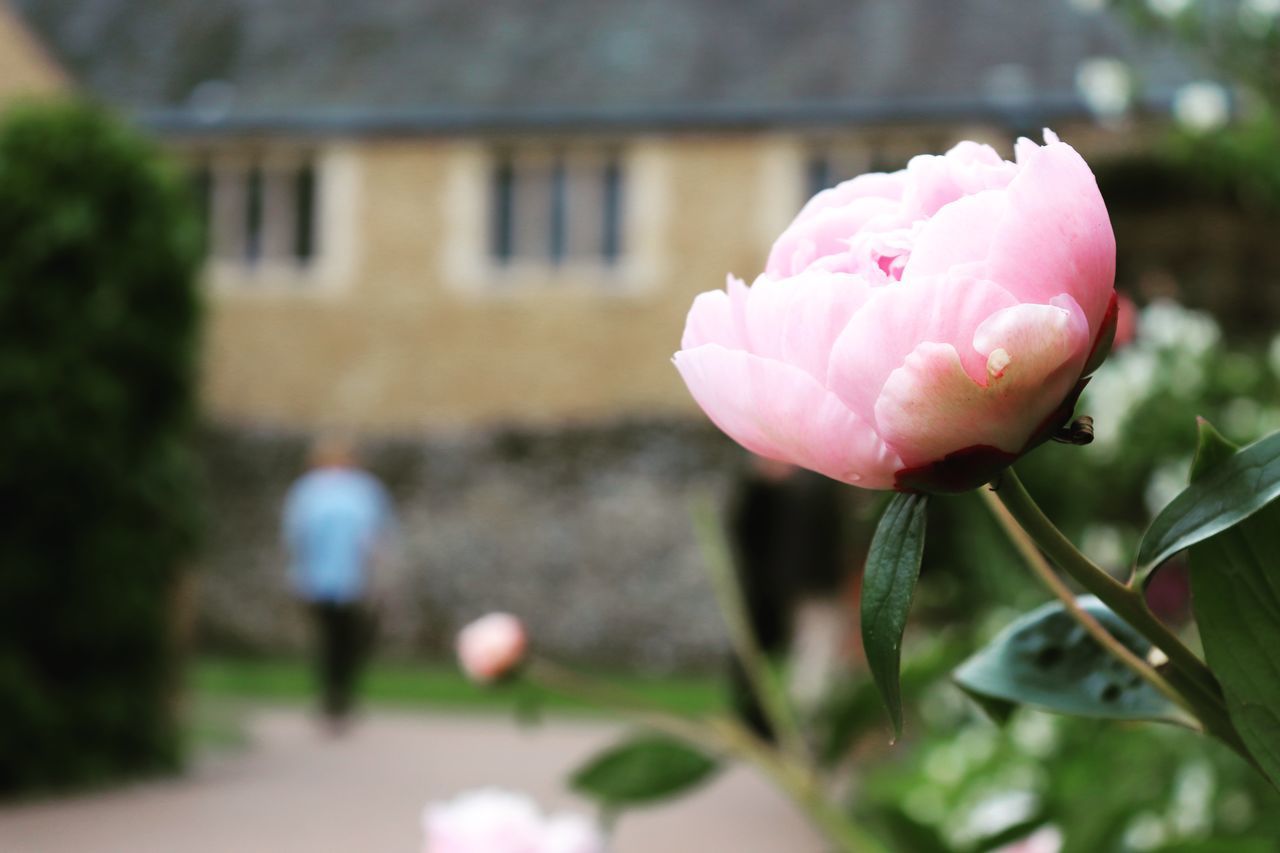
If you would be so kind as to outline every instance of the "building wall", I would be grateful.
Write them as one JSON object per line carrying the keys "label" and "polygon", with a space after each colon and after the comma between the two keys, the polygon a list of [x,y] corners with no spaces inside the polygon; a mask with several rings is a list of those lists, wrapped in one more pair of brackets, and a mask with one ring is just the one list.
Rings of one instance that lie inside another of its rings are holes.
{"label": "building wall", "polygon": [[324,154],[323,233],[345,243],[327,255],[317,276],[249,275],[226,268],[214,270],[204,376],[207,407],[218,420],[298,427],[336,425],[387,431],[510,420],[543,422],[633,413],[658,414],[690,409],[669,358],[678,345],[688,303],[697,292],[721,286],[728,269],[750,276],[763,262],[763,251],[797,205],[799,184],[780,183],[770,165],[779,148],[770,138],[710,137],[650,138],[626,140],[625,253],[619,268],[500,268],[487,257],[488,143],[471,140],[384,140],[363,142]]}
{"label": "building wall", "polygon": [[[751,280],[763,264],[768,247],[805,198],[806,161],[821,136],[759,132],[572,139],[570,144],[610,144],[624,152],[624,258],[618,266],[498,264],[488,256],[491,157],[498,145],[539,145],[538,139],[397,138],[328,143],[319,147],[321,259],[311,272],[217,264],[211,268],[211,307],[204,371],[206,409],[220,422],[307,429],[333,427],[388,433],[492,423],[549,423],[692,413],[692,403],[671,363],[693,295],[722,285],[728,271]],[[1000,133],[977,126],[846,131],[842,143],[910,152],[939,150],[962,138],[977,138],[1011,149]],[[1119,134],[1080,134],[1093,147],[1113,145]],[[242,140],[247,151],[288,143]]]}
{"label": "building wall", "polygon": [[[374,568],[380,652],[405,657],[448,657],[458,628],[487,611],[506,610],[525,620],[541,653],[566,662],[661,671],[713,669],[725,659],[723,626],[690,520],[691,501],[711,498],[724,507],[741,452],[708,424],[680,419],[567,427],[497,429],[373,439],[363,443],[362,456],[369,469],[386,483],[397,509],[400,537],[392,557]],[[304,466],[309,441],[303,433],[219,428],[203,432],[199,444],[205,465],[210,527],[194,591],[199,648],[274,655],[305,650],[309,634],[306,613],[290,596],[278,527],[285,491]]]}
{"label": "building wall", "polygon": [[70,88],[66,76],[30,33],[4,1],[0,0],[0,105],[15,98],[53,94]]}

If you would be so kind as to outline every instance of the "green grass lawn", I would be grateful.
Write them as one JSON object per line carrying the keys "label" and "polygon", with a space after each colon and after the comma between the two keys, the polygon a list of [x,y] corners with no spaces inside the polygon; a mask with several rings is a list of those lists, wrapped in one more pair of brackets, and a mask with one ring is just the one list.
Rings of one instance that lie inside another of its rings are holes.
{"label": "green grass lawn", "polygon": [[[422,665],[379,661],[370,666],[362,682],[360,694],[363,704],[404,709],[481,711],[502,712],[535,704],[548,710],[582,713],[593,710],[580,702],[547,692],[526,684],[483,688],[470,683],[453,667],[440,664]],[[267,660],[220,657],[199,657],[189,671],[189,686],[197,703],[226,701],[301,704],[313,702],[315,690],[309,662],[298,660]],[[727,701],[722,683],[714,677],[652,677],[592,673],[610,685],[632,691],[677,712],[688,714],[707,714],[723,710]]]}

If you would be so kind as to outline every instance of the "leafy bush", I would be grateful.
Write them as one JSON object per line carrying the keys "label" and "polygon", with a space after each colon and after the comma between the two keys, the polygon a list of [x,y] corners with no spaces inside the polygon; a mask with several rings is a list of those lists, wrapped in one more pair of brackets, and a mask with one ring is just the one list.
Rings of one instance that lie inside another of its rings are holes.
{"label": "leafy bush", "polygon": [[197,518],[191,461],[184,445],[191,415],[198,304],[193,282],[202,252],[200,226],[183,186],[147,142],[94,107],[75,102],[15,107],[0,124],[0,401],[0,489],[6,507],[0,517],[0,792],[69,785],[172,767],[179,757],[174,709],[174,596],[180,565],[193,544]]}
{"label": "leafy bush", "polygon": [[856,804],[857,813],[896,848],[920,853],[991,850],[1047,825],[1061,831],[1064,853],[1091,851],[1271,851],[1280,828],[1280,800],[1264,778],[1217,744],[1170,726],[1121,724],[1062,717],[1023,708],[1002,729],[985,720],[953,688],[939,683],[922,698],[928,732],[897,762],[880,764],[868,772]]}

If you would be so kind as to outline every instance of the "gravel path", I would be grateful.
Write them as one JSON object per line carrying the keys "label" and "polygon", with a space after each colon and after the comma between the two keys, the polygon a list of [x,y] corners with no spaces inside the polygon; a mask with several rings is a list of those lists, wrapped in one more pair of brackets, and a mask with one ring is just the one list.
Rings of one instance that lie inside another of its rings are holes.
{"label": "gravel path", "polygon": [[[375,712],[347,736],[336,740],[322,738],[304,712],[293,710],[262,710],[249,716],[250,749],[202,762],[187,777],[77,797],[0,806],[0,853],[349,853],[416,853],[421,845],[417,819],[425,802],[491,783],[533,794],[545,808],[590,809],[561,786],[564,773],[621,732],[617,726],[599,722],[560,720],[521,730],[502,717]],[[626,816],[619,822],[613,853],[818,853],[824,847],[793,807],[753,772],[735,767],[689,798]]]}

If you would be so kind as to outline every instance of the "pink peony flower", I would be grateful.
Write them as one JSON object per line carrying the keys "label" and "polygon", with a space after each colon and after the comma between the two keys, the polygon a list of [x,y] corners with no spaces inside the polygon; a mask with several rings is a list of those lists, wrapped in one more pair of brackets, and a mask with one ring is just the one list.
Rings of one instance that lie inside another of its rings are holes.
{"label": "pink peony flower", "polygon": [[774,245],[765,271],[751,287],[730,276],[726,290],[700,294],[692,306],[675,363],[698,404],[721,429],[756,455],[787,461],[865,488],[958,492],[980,485],[1032,447],[1046,440],[1069,419],[1084,379],[1109,349],[1115,316],[1115,243],[1108,215],[1091,171],[1077,153],[1047,130],[1044,147],[1022,138],[1016,145],[1016,163],[1004,161],[988,146],[964,141],[942,156],[917,156],[900,172],[867,174],[815,195]]}
{"label": "pink peony flower", "polygon": [[527,646],[527,638],[523,625],[517,617],[504,613],[490,613],[467,625],[459,634],[457,640],[457,653],[461,667],[472,680],[482,683],[491,683],[511,674],[523,660]]}
{"label": "pink peony flower", "polygon": [[429,805],[423,815],[424,853],[604,853],[606,845],[603,834],[593,822],[579,815],[561,814],[546,818],[529,797],[495,788],[487,788],[463,793],[451,801]]}

